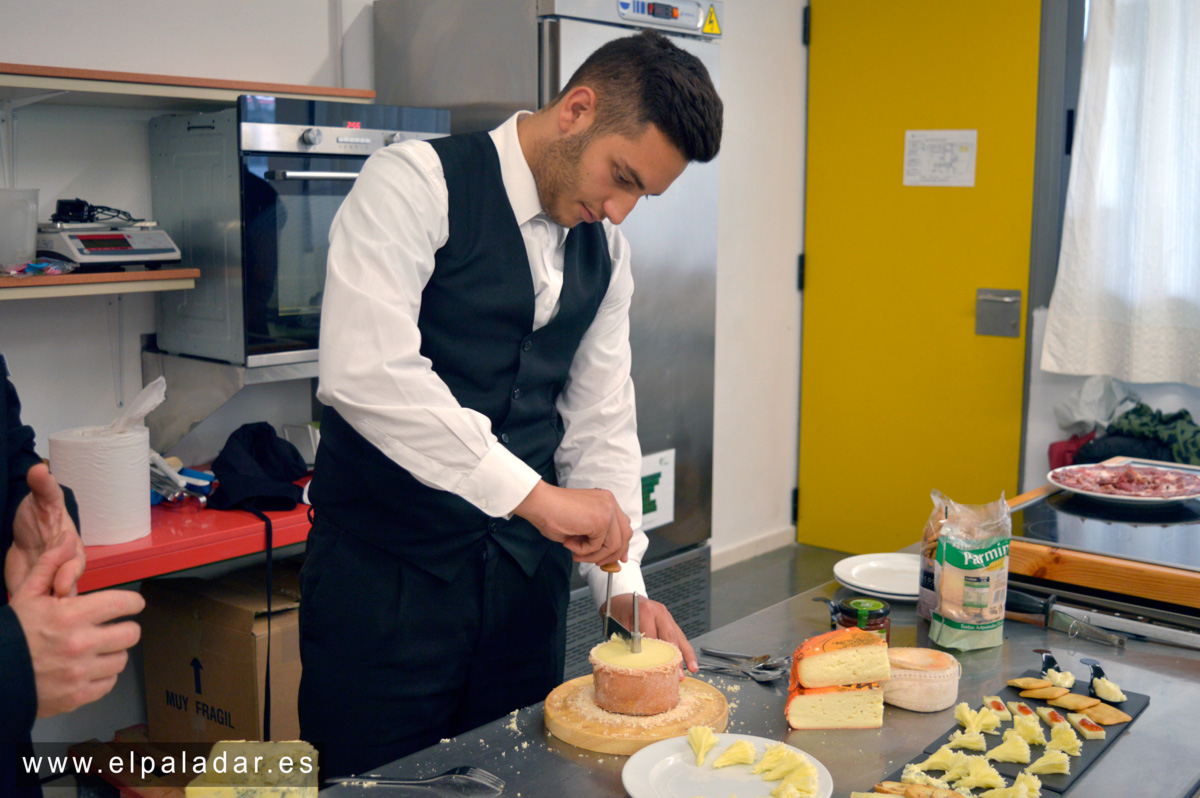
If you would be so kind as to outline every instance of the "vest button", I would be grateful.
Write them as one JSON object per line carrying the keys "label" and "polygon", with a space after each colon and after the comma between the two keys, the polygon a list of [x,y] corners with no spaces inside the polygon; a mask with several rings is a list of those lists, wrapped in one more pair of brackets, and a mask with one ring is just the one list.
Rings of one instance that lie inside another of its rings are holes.
{"label": "vest button", "polygon": [[515,388],[512,393],[513,400],[521,398],[522,393],[519,388]]}
{"label": "vest button", "polygon": [[530,351],[533,346],[533,341],[525,340],[522,345],[522,350],[526,352]]}
{"label": "vest button", "polygon": [[502,433],[500,437],[500,439],[503,443],[507,444],[509,441],[509,437],[507,433]]}
{"label": "vest button", "polygon": [[[496,521],[491,521],[488,525],[488,530],[493,533],[497,531],[498,525]],[[486,558],[486,552],[485,555]]]}

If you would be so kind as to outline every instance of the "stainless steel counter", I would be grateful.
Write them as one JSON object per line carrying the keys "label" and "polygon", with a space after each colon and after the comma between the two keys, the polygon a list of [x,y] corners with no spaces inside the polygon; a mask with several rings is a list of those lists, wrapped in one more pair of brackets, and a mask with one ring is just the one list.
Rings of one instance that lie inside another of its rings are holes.
{"label": "stainless steel counter", "polygon": [[[1101,661],[1108,676],[1124,688],[1151,696],[1149,707],[1069,791],[1068,797],[1095,798],[1153,795],[1157,798],[1191,798],[1200,786],[1200,761],[1196,718],[1200,715],[1200,651],[1131,640],[1125,651],[1072,639],[1060,633],[1010,621],[1005,624],[1005,646],[976,652],[953,652],[964,666],[958,698],[977,706],[984,695],[997,693],[1007,679],[1040,665],[1042,658],[1031,649],[1050,648],[1062,666],[1084,677],[1089,670],[1078,659],[1089,656]],[[464,763],[486,768],[506,780],[504,795],[519,798],[584,798],[625,795],[620,776],[627,757],[592,753],[566,745],[544,731],[540,703],[379,769],[386,776],[427,776]],[[724,691],[730,701],[730,732],[752,734],[789,743],[821,761],[834,775],[834,797],[871,789],[872,785],[920,753],[926,745],[955,725],[952,709],[926,714],[886,706],[881,730],[789,731],[783,716],[787,679],[765,685],[742,679],[701,675]],[[833,581],[709,633],[692,642],[722,649],[779,655],[790,654],[801,640],[829,629],[828,609],[812,599],[852,595]],[[929,646],[927,623],[916,618],[915,605],[892,603],[892,646]],[[322,796],[385,795],[360,788],[337,787],[322,792]]]}

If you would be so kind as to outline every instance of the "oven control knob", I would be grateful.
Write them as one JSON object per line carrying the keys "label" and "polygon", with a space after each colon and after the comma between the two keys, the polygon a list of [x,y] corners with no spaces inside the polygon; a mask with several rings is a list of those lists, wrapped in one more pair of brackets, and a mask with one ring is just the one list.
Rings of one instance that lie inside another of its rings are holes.
{"label": "oven control knob", "polygon": [[403,134],[396,132],[385,134],[384,141],[385,146],[389,146],[406,140]]}
{"label": "oven control knob", "polygon": [[301,135],[301,141],[306,144],[311,145],[317,145],[321,143],[323,136],[321,130],[317,128],[307,128]]}

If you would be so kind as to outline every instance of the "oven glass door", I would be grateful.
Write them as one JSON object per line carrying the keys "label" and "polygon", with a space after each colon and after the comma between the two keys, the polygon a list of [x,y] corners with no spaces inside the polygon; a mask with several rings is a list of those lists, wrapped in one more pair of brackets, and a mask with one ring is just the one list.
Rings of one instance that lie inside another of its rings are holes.
{"label": "oven glass door", "polygon": [[244,298],[247,363],[253,357],[261,364],[292,361],[285,353],[316,351],[328,251],[328,235],[333,218],[351,188],[366,157],[245,154],[242,158],[243,256]]}

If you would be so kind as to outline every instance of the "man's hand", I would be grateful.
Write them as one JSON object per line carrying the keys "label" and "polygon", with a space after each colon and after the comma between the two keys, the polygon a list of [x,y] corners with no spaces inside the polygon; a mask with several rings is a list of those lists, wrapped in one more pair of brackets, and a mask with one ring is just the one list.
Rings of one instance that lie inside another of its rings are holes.
{"label": "man's hand", "polygon": [[572,553],[574,561],[601,564],[627,560],[629,543],[632,536],[632,529],[627,516],[621,509],[612,493],[603,489],[564,489],[539,482],[513,513],[531,522],[542,535],[565,546]]}
{"label": "man's hand", "polygon": [[134,621],[110,622],[140,612],[145,606],[144,599],[136,591],[108,590],[80,596],[57,597],[51,594],[51,586],[61,566],[47,555],[36,562],[12,597],[11,604],[24,633],[31,656],[37,692],[38,717],[46,717],[69,711],[100,698],[112,689],[128,658],[127,649],[138,642],[141,627]]}
{"label": "man's hand", "polygon": [[74,594],[76,583],[85,569],[85,550],[66,506],[63,491],[44,464],[38,464],[29,470],[26,478],[31,490],[18,506],[14,520],[13,541],[5,560],[5,581],[9,592],[15,594],[40,558],[47,556],[57,566],[52,578],[53,594],[60,597]]}
{"label": "man's hand", "polygon": [[[675,644],[682,652],[684,664],[691,673],[698,673],[698,662],[693,648],[665,605],[644,597],[639,597],[639,615],[640,629],[643,635],[663,640]],[[611,600],[611,610],[613,617],[628,629],[632,629],[633,593],[614,595]]]}

